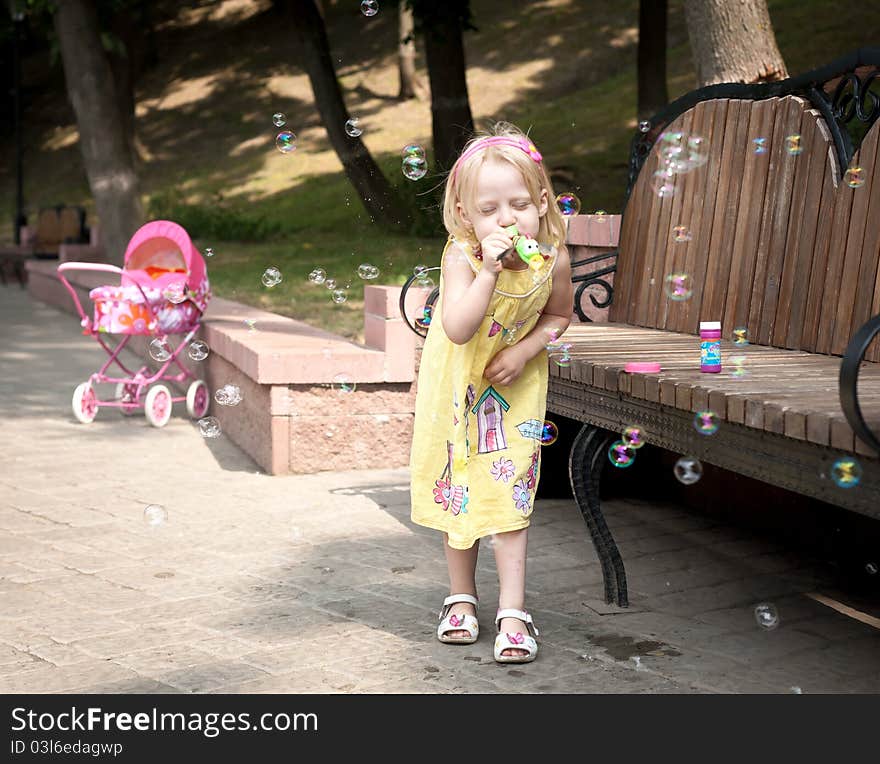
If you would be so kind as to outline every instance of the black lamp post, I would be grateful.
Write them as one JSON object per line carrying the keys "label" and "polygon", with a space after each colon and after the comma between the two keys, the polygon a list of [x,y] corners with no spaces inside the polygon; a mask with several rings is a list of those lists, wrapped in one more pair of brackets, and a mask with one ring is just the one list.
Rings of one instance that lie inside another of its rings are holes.
{"label": "black lamp post", "polygon": [[24,20],[24,12],[20,9],[18,0],[7,0],[14,27],[13,38],[13,117],[15,137],[16,195],[16,208],[14,220],[14,240],[17,245],[21,243],[21,227],[27,224],[27,219],[24,213],[23,188],[23,157],[21,107],[21,77],[20,52],[21,32]]}

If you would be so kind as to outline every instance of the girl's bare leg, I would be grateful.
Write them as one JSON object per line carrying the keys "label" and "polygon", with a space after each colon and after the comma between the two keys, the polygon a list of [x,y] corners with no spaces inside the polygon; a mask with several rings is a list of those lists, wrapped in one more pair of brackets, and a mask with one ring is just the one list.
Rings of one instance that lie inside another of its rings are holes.
{"label": "girl's bare leg", "polygon": [[[499,609],[512,608],[524,610],[527,536],[528,528],[497,534],[492,537],[499,580]],[[502,632],[529,634],[527,627],[522,620],[514,618],[502,618],[500,626]],[[527,655],[528,651],[515,648],[505,648],[501,654],[513,656]]]}
{"label": "girl's bare leg", "polygon": [[[476,597],[475,571],[479,549],[479,539],[474,543],[472,547],[466,550],[455,549],[449,546],[447,534],[444,534],[444,549],[446,556],[450,582],[450,594],[469,594]],[[459,602],[452,605],[449,612],[459,615],[467,614],[475,616],[477,612],[472,604]],[[446,633],[452,638],[467,637],[469,632],[462,630],[454,630]]]}

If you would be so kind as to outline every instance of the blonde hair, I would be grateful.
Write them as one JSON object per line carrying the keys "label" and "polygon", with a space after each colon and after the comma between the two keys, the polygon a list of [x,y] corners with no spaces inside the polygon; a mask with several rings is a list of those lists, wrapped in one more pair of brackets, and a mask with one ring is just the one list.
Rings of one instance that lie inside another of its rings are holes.
{"label": "blonde hair", "polygon": [[507,137],[528,147],[532,142],[520,129],[509,123],[498,121],[490,131],[478,134],[468,142],[446,181],[443,203],[443,223],[449,234],[466,241],[474,241],[473,231],[462,218],[458,209],[459,202],[465,207],[472,206],[476,196],[476,180],[480,166],[490,160],[507,162],[519,170],[533,202],[539,206],[541,190],[546,188],[548,205],[547,211],[540,219],[539,230],[536,237],[539,242],[556,246],[564,244],[566,233],[565,221],[555,202],[556,195],[542,162],[536,161],[526,150],[507,143],[488,144],[483,148],[474,150],[475,145],[489,137]]}

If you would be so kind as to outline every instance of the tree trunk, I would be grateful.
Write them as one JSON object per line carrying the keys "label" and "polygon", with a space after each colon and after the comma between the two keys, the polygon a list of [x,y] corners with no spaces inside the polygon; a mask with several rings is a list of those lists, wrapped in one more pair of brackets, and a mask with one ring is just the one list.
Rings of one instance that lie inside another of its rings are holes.
{"label": "tree trunk", "polygon": [[60,47],[68,94],[76,116],[85,168],[95,203],[108,260],[120,264],[130,237],[143,222],[143,212],[139,191],[139,185],[132,158],[130,137],[125,134],[116,100],[116,91],[110,64],[101,44],[95,2],[88,0],[58,0],[53,20]]}
{"label": "tree trunk", "polygon": [[637,63],[638,73],[638,119],[645,119],[663,108],[668,102],[666,75],[667,0],[640,0],[639,9],[639,30]]}
{"label": "tree trunk", "polygon": [[135,147],[135,109],[136,103],[134,86],[141,69],[142,54],[141,45],[143,39],[141,30],[136,30],[132,12],[124,10],[114,14],[111,24],[111,30],[123,45],[124,52],[114,51],[107,55],[113,77],[116,98],[116,102],[123,133],[127,140],[133,163],[136,164],[137,158]]}
{"label": "tree trunk", "polygon": [[331,143],[344,168],[345,173],[359,195],[372,219],[390,228],[406,228],[408,215],[390,184],[359,137],[349,137],[344,130],[349,117],[334,69],[324,22],[314,0],[285,0],[288,19],[296,34],[303,64],[309,77],[317,107]]}
{"label": "tree trunk", "polygon": [[780,80],[788,77],[787,69],[778,48],[765,0],[685,0],[684,5],[689,38],[693,54],[699,87],[720,82],[734,82],[753,83]]}
{"label": "tree trunk", "polygon": [[463,40],[463,19],[467,17],[468,2],[461,0],[450,0],[442,3],[424,2],[413,2],[414,11],[419,18],[421,28],[424,32],[426,58],[431,92],[432,127],[435,162],[440,171],[449,170],[474,130],[466,79],[466,67]]}
{"label": "tree trunk", "polygon": [[403,100],[408,100],[416,97],[421,98],[424,93],[424,88],[416,75],[415,60],[416,54],[414,32],[414,24],[412,8],[404,2],[400,2],[398,9],[399,14],[398,25],[398,54],[399,88],[398,99]]}

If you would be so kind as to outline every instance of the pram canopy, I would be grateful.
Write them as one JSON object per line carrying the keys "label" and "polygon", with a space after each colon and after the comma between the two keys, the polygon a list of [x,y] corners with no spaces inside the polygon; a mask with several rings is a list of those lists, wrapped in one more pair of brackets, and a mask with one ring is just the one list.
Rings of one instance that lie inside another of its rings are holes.
{"label": "pram canopy", "polygon": [[[197,324],[210,298],[210,289],[204,259],[183,227],[171,221],[159,220],[146,223],[132,237],[125,252],[122,282],[117,286],[103,286],[91,290],[90,295],[95,305],[94,323],[98,331],[119,334],[165,334],[186,332]],[[185,294],[181,301],[175,301],[175,291]]]}

